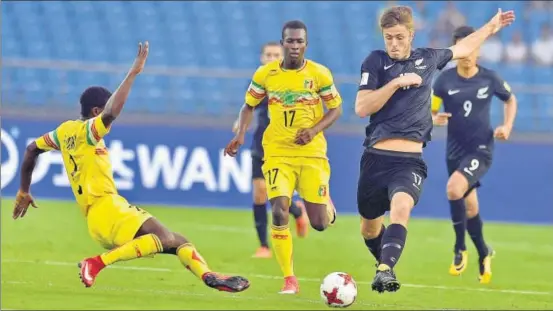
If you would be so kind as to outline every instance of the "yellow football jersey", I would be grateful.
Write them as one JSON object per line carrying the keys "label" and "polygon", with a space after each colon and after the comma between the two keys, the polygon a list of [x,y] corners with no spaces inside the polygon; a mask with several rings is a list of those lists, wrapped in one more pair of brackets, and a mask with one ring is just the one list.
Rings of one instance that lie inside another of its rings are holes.
{"label": "yellow football jersey", "polygon": [[326,158],[327,142],[322,132],[318,133],[310,143],[302,146],[294,143],[298,130],[312,127],[322,119],[325,113],[323,102],[329,110],[341,106],[342,100],[334,84],[332,75],[329,69],[322,65],[307,59],[303,67],[296,70],[287,70],[282,68],[279,59],[258,68],[254,75],[245,97],[246,104],[252,107],[257,106],[267,95],[268,101],[270,123],[263,135],[263,145],[265,157],[277,156],[308,157]]}
{"label": "yellow football jersey", "polygon": [[102,138],[108,133],[110,129],[106,128],[100,116],[86,120],[73,120],[64,122],[55,130],[45,134],[34,141],[39,149],[47,151],[54,150],[59,150],[62,154],[64,166],[68,176],[72,190],[75,196],[76,200],[84,215],[87,215],[88,207],[97,199],[103,196],[111,194],[117,194],[115,183],[113,178],[112,169],[107,149]]}

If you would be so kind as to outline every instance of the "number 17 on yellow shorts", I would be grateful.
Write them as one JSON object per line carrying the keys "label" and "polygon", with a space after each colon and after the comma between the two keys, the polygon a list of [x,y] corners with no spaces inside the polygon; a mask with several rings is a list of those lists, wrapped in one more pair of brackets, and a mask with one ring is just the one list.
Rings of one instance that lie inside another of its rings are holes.
{"label": "number 17 on yellow shorts", "polygon": [[268,157],[265,160],[262,168],[266,183],[268,198],[270,199],[282,196],[291,198],[295,189],[305,201],[318,204],[327,204],[329,197],[330,166],[327,159],[321,158],[297,157]]}

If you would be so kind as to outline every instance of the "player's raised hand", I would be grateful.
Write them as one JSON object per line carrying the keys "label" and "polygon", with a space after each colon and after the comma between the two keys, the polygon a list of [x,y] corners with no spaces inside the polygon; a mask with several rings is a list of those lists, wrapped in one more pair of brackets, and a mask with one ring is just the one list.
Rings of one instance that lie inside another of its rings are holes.
{"label": "player's raised hand", "polygon": [[305,129],[300,129],[296,134],[295,140],[294,142],[299,145],[305,145],[312,141],[312,140],[315,136],[317,134],[313,129],[309,128]]}
{"label": "player's raised hand", "polygon": [[512,129],[508,126],[504,125],[501,125],[496,128],[494,132],[494,137],[500,140],[508,140]]}
{"label": "player's raised hand", "polygon": [[237,153],[239,148],[244,144],[244,137],[242,136],[235,136],[227,145],[224,150],[224,155],[228,155],[232,157],[235,157]]}
{"label": "player's raised hand", "polygon": [[513,23],[515,19],[515,15],[514,11],[511,10],[503,13],[501,8],[499,8],[497,14],[490,20],[488,24],[491,28],[492,35],[493,34],[494,34],[501,30],[503,28]]}
{"label": "player's raised hand", "polygon": [[138,52],[134,62],[130,70],[130,73],[136,75],[140,74],[142,72],[146,62],[149,52],[149,43],[150,42],[146,41],[144,43],[140,42],[138,45]]}
{"label": "player's raised hand", "polygon": [[439,112],[432,116],[434,125],[440,126],[444,126],[448,124],[448,119],[453,115],[450,113]]}
{"label": "player's raised hand", "polygon": [[13,214],[13,219],[21,218],[25,216],[26,213],[29,206],[30,205],[31,205],[35,208],[39,207],[35,204],[33,197],[28,193],[22,192],[23,191],[19,190],[16,196],[14,209]]}
{"label": "player's raised hand", "polygon": [[419,87],[422,83],[422,79],[418,74],[414,73],[406,73],[396,78],[397,85],[401,88],[407,88],[411,86]]}

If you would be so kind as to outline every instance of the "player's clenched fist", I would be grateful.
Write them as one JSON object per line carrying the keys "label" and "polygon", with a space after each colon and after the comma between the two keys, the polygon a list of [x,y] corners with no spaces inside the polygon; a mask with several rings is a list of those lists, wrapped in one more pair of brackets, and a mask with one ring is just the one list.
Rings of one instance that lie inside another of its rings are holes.
{"label": "player's clenched fist", "polygon": [[235,157],[237,153],[240,146],[244,144],[244,137],[242,136],[235,136],[224,149],[224,155],[228,155],[232,157]]}
{"label": "player's clenched fist", "polygon": [[33,197],[28,193],[22,192],[23,191],[19,190],[16,196],[15,203],[15,205],[13,213],[13,219],[16,219],[22,217],[26,214],[29,205],[31,205],[35,208],[39,207],[35,204]]}
{"label": "player's clenched fist", "polygon": [[504,125],[497,127],[495,131],[494,132],[494,137],[500,140],[508,140],[510,136],[511,130],[512,129],[507,126]]}
{"label": "player's clenched fist", "polygon": [[395,80],[399,88],[406,88],[411,86],[415,86],[417,87],[421,85],[422,83],[422,79],[418,74],[414,73],[406,73],[396,78]]}
{"label": "player's clenched fist", "polygon": [[140,74],[143,70],[147,58],[149,53],[149,42],[147,41],[143,43],[141,41],[138,46],[138,50],[137,55],[133,64],[131,68],[130,73],[136,75]]}
{"label": "player's clenched fist", "polygon": [[432,116],[434,125],[440,126],[444,126],[448,124],[448,119],[453,115],[450,113],[439,112]]}

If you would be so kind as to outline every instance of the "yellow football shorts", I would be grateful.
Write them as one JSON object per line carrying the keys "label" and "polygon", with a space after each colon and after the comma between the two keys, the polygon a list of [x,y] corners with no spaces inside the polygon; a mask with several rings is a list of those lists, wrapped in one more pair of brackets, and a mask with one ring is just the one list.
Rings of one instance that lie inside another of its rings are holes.
{"label": "yellow football shorts", "polygon": [[269,199],[281,196],[291,198],[295,189],[298,193],[305,201],[317,204],[327,204],[329,197],[329,189],[330,167],[327,159],[321,158],[297,157],[267,157],[264,162],[262,168],[266,183],[268,196]]}
{"label": "yellow football shorts", "polygon": [[93,239],[102,245],[105,249],[111,249],[124,244],[134,239],[135,235],[145,221],[152,217],[147,211],[132,205],[123,197],[116,194],[102,197],[98,199],[88,208],[87,221],[89,233]]}

